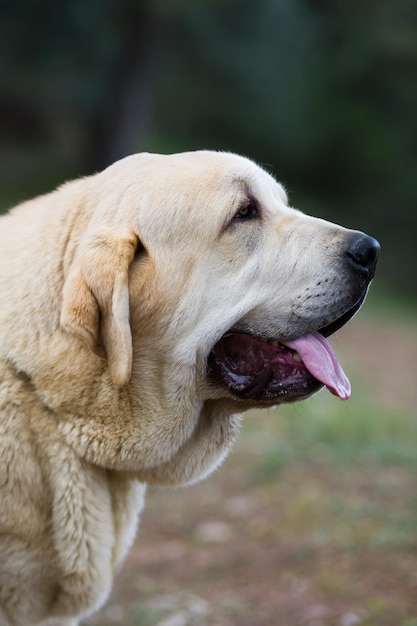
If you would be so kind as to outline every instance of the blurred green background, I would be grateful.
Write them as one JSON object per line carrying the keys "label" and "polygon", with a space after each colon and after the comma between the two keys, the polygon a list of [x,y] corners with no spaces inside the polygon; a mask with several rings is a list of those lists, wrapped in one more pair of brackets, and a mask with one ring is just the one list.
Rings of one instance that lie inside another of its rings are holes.
{"label": "blurred green background", "polygon": [[367,232],[381,241],[382,253],[375,283],[363,313],[336,338],[336,348],[353,383],[353,399],[343,404],[325,392],[303,404],[248,416],[237,449],[219,473],[201,485],[178,492],[150,491],[141,531],[107,607],[88,623],[97,625],[168,626],[417,626],[417,319],[415,308],[417,293],[417,4],[415,0],[119,0],[0,0],[0,211],[35,194],[48,191],[66,179],[95,172],[128,153],[143,151],[171,152],[203,148],[237,151],[257,160],[287,186],[294,207]]}
{"label": "blurred green background", "polygon": [[143,150],[169,152],[203,147],[241,152],[266,166],[288,187],[293,204],[308,212],[369,232],[383,243],[378,283],[416,296],[417,160],[417,5],[415,0],[180,0],[0,0],[1,19],[0,46],[1,208],[51,188],[66,178],[92,173],[126,154]]}

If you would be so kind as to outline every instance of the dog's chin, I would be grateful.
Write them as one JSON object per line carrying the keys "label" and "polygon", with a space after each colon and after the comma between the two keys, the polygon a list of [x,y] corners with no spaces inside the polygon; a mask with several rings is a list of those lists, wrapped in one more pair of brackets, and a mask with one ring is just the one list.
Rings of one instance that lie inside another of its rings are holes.
{"label": "dog's chin", "polygon": [[[350,384],[325,338],[333,334],[348,322],[359,309],[364,301],[366,293],[348,310],[323,328],[312,327],[308,335],[282,340],[272,339],[255,334],[237,326],[224,334],[211,350],[208,361],[208,377],[210,385],[217,393],[226,392],[228,396],[252,406],[266,406],[277,404],[294,402],[306,399],[325,385],[334,395],[346,400],[350,394]],[[298,346],[302,348],[299,353]]]}

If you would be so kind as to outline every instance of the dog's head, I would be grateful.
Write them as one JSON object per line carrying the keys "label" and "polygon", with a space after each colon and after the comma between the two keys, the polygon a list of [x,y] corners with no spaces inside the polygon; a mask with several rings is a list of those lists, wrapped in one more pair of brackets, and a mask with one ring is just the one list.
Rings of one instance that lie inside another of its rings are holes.
{"label": "dog's head", "polygon": [[94,187],[100,191],[86,231],[66,259],[66,275],[61,323],[66,330],[84,339],[92,351],[106,357],[114,384],[139,386],[151,376],[166,406],[195,397],[201,402],[221,399],[236,403],[238,409],[293,401],[307,397],[324,385],[341,398],[349,396],[349,385],[326,339],[352,317],[362,304],[375,270],[379,244],[368,236],[304,214],[290,207],[285,189],[255,163],[237,155],[204,151],[171,156],[137,155],[126,158],[94,177]]}

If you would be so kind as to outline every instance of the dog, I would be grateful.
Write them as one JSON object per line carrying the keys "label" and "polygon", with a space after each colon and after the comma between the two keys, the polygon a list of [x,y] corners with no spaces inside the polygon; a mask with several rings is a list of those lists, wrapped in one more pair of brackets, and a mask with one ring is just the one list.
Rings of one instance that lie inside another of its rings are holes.
{"label": "dog", "polygon": [[324,386],[343,400],[350,395],[350,385],[326,338],[346,323],[362,305],[375,269],[380,244],[370,236],[306,215],[290,206],[284,187],[254,162],[232,153],[201,151],[172,155],[137,154],[125,158],[93,176],[66,183],[56,191],[21,204],[0,219],[0,626],[74,626],[104,604],[111,590],[113,578],[134,539],[147,485],[186,485],[204,478],[222,463],[238,433],[243,411],[305,399]]}

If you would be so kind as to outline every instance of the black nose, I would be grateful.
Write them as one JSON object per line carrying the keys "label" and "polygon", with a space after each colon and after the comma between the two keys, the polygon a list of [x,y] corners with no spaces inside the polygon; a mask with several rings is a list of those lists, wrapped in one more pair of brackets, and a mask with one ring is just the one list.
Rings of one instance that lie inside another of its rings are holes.
{"label": "black nose", "polygon": [[373,238],[362,233],[357,233],[352,239],[350,244],[346,251],[346,254],[351,264],[358,270],[362,271],[366,270],[370,279],[374,275],[380,247],[378,241]]}

